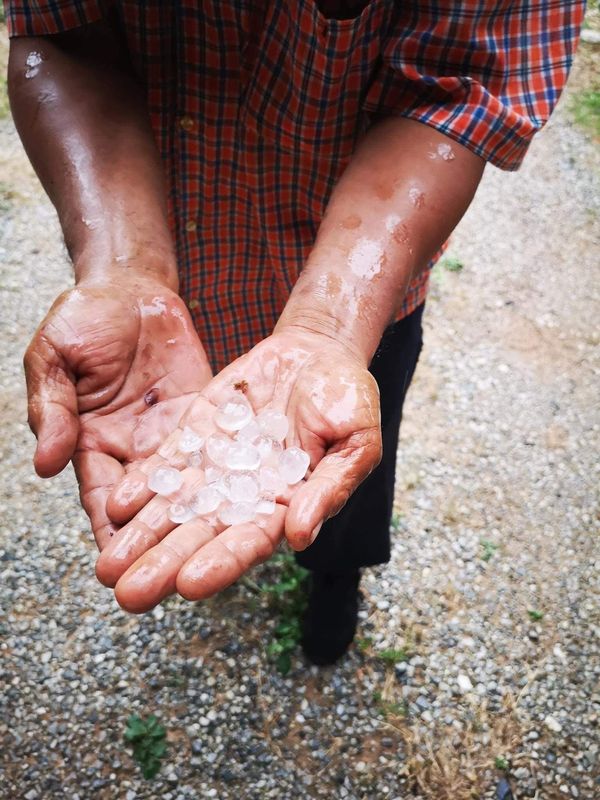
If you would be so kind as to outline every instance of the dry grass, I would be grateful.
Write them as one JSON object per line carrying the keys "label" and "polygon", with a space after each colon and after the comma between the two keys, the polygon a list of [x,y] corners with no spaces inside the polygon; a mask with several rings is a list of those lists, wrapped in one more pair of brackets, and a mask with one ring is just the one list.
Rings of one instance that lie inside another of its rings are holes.
{"label": "dry grass", "polygon": [[522,725],[514,698],[506,695],[500,711],[490,712],[484,700],[474,711],[461,730],[443,725],[429,728],[425,734],[419,726],[409,726],[402,717],[390,718],[386,724],[400,732],[406,749],[406,761],[403,770],[412,793],[428,800],[472,800],[480,797],[494,785],[493,776],[502,774],[495,766],[495,760],[500,757],[507,759],[511,767],[522,766],[519,751],[523,735]]}

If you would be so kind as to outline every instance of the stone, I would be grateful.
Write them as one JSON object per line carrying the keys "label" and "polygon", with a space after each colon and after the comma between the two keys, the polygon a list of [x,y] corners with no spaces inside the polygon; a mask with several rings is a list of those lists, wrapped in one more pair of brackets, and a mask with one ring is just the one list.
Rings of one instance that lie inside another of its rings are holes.
{"label": "stone", "polygon": [[558,733],[562,731],[562,726],[553,716],[547,715],[544,720],[544,724],[549,730],[553,732]]}

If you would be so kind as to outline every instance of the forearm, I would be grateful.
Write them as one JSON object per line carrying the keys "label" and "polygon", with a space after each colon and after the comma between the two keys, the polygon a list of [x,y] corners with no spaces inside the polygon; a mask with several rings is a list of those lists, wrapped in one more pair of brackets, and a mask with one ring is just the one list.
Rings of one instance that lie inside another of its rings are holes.
{"label": "forearm", "polygon": [[406,119],[394,118],[376,125],[362,141],[333,193],[311,254],[277,325],[277,330],[289,326],[316,330],[343,342],[366,363],[370,362],[385,328],[393,319],[412,279],[424,267],[450,234],[470,204],[484,169],[483,160],[429,127]]}
{"label": "forearm", "polygon": [[176,261],[167,222],[164,179],[141,88],[136,82],[119,42],[108,26],[101,23],[62,36],[12,39],[9,64],[9,88],[12,111],[20,135],[33,165],[57,211],[78,281],[114,279],[132,272],[154,277],[175,290],[177,286]]}

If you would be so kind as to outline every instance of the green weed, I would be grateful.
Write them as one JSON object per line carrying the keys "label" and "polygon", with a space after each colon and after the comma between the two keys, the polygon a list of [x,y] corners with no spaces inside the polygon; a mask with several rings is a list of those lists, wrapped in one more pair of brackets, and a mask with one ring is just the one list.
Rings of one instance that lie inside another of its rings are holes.
{"label": "green weed", "polygon": [[572,97],[571,104],[571,109],[576,123],[587,130],[595,136],[600,138],[600,91],[596,90],[587,90],[577,93]]}
{"label": "green weed", "polygon": [[509,765],[508,761],[505,757],[501,756],[497,756],[494,761],[494,764],[497,770],[506,771],[509,769]]}
{"label": "green weed", "polygon": [[531,620],[534,621],[538,621],[542,620],[544,616],[543,612],[540,611],[535,609],[529,609],[528,614]]}
{"label": "green weed", "polygon": [[452,272],[460,272],[464,266],[461,260],[454,256],[445,256],[440,259],[440,265],[446,270]]}
{"label": "green weed", "polygon": [[482,546],[483,550],[481,557],[482,560],[487,562],[493,557],[499,546],[491,541],[487,539],[480,539],[480,545]]}
{"label": "green weed", "polygon": [[126,741],[132,744],[134,759],[140,764],[143,776],[148,779],[155,777],[161,767],[161,761],[166,753],[166,729],[158,722],[156,715],[151,714],[144,720],[135,714],[128,718],[124,737]]}
{"label": "green weed", "polygon": [[406,704],[404,701],[400,703],[395,702],[385,699],[379,690],[374,691],[372,696],[378,712],[385,718],[389,715],[396,716],[405,716],[407,712]]}
{"label": "green weed", "polygon": [[281,674],[285,675],[289,672],[291,665],[291,658],[301,639],[301,618],[306,606],[308,570],[299,566],[292,555],[288,553],[276,554],[272,561],[280,566],[280,573],[276,582],[271,584],[261,583],[259,587],[263,593],[270,595],[271,605],[278,615],[278,621],[274,631],[274,637],[266,649],[269,656],[274,659],[277,668]]}
{"label": "green weed", "polygon": [[409,660],[409,654],[405,648],[395,649],[391,648],[378,651],[376,654],[377,658],[384,661],[389,664],[395,664]]}

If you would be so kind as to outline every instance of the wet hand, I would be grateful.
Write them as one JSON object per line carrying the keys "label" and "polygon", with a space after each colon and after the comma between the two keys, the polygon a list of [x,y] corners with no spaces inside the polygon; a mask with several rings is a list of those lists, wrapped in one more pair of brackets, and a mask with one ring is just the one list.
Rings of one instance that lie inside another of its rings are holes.
{"label": "wet hand", "polygon": [[[132,520],[106,545],[97,562],[97,575],[105,585],[114,586],[118,601],[125,609],[136,612],[147,610],[175,591],[192,600],[202,599],[216,593],[238,579],[249,568],[269,557],[285,535],[293,549],[304,550],[314,539],[323,521],[335,514],[380,460],[381,448],[378,390],[374,379],[359,359],[342,345],[328,337],[297,328],[287,328],[271,336],[221,372],[202,391],[181,420],[179,428],[152,457],[128,474],[108,500],[108,514],[116,521]],[[166,514],[172,500],[184,501],[203,480],[203,469],[188,466],[177,445],[184,426],[192,429],[204,438],[215,430],[214,411],[237,390],[243,392],[256,413],[268,407],[285,413],[290,423],[285,446],[298,445],[311,456],[308,477],[279,496],[275,512],[262,527],[254,521],[227,527],[217,520],[195,519],[176,526]],[[182,470],[183,485],[175,498],[155,497],[147,488],[147,477],[160,465],[170,465]]]}
{"label": "wet hand", "polygon": [[159,282],[147,278],[121,277],[118,283],[83,283],[59,296],[34,335],[24,358],[27,383],[29,423],[37,438],[34,464],[39,476],[46,477],[57,475],[72,458],[79,483],[82,503],[90,518],[98,546],[103,548],[116,529],[106,514],[106,500],[113,487],[136,462],[152,453],[175,427],[195,394],[212,377],[205,354],[183,301]]}

